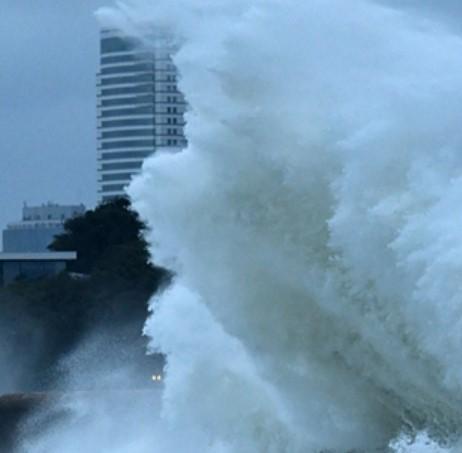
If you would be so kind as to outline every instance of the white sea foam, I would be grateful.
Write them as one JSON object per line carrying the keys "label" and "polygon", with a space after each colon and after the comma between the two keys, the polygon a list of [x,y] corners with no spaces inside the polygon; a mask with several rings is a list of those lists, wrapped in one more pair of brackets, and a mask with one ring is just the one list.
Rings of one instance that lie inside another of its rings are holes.
{"label": "white sea foam", "polygon": [[440,446],[431,439],[429,437],[427,433],[423,432],[416,434],[416,436],[412,437],[408,435],[401,435],[390,443],[391,450],[396,453],[447,453],[448,450]]}
{"label": "white sea foam", "polygon": [[275,1],[141,2],[123,14],[132,23],[171,28],[182,46],[174,59],[181,73],[180,85],[190,104],[187,131],[189,146],[182,154],[158,156],[146,163],[143,174],[129,190],[137,208],[150,223],[154,259],[178,272],[176,286],[163,296],[146,328],[154,347],[169,354],[169,368],[163,417],[193,440],[197,451],[207,451],[196,435],[231,451],[306,451],[321,448],[341,449],[382,446],[402,429],[426,428],[439,439],[457,431],[461,408],[461,367],[458,359],[461,336],[460,279],[462,260],[460,236],[462,217],[456,213],[461,195],[462,41],[431,24],[360,0],[353,5],[338,1]]}
{"label": "white sea foam", "polygon": [[171,28],[181,46],[174,59],[181,73],[180,86],[190,105],[187,121],[188,148],[181,154],[156,156],[145,164],[143,174],[129,189],[137,208],[152,227],[153,259],[177,271],[176,286],[158,300],[145,331],[152,336],[152,346],[169,354],[169,365],[163,417],[192,439],[197,451],[216,451],[197,440],[196,433],[230,451],[312,451],[323,448],[337,449],[382,447],[402,430],[412,432],[424,428],[439,441],[458,431],[461,412],[461,321],[462,219],[457,210],[461,198],[462,40],[434,24],[369,2],[317,1],[133,2],[122,16],[131,23]]}
{"label": "white sea foam", "polygon": [[148,161],[129,191],[136,208],[149,223],[153,260],[176,271],[175,285],[152,302],[152,315],[145,326],[153,348],[169,355],[161,423],[156,429],[159,444],[168,452],[217,453],[348,451],[355,448],[368,452],[388,446],[396,452],[456,452],[462,413],[462,367],[459,359],[462,333],[462,216],[459,211],[462,194],[462,39],[436,24],[365,1],[323,0],[138,0],[114,10],[102,10],[99,17],[107,23],[140,31],[169,29],[180,47],[174,58],[181,74],[180,85],[190,106],[187,119],[188,148],[179,154],[160,153]]}

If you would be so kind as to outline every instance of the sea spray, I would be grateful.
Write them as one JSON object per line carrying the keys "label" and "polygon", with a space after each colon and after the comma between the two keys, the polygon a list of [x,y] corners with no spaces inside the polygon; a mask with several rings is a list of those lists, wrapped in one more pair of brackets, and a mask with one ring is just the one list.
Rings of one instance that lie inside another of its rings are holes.
{"label": "sea spray", "polygon": [[[457,437],[461,412],[461,369],[459,361],[462,304],[459,278],[462,268],[460,232],[462,217],[456,213],[461,193],[462,40],[432,23],[369,2],[290,1],[192,2],[133,2],[123,17],[136,24],[139,4],[143,10],[143,23],[169,27],[181,45],[174,58],[181,75],[180,86],[190,105],[187,121],[188,148],[178,155],[160,154],[149,160],[129,191],[136,207],[153,228],[150,236],[154,260],[174,269],[181,291],[173,288],[153,304],[153,316],[146,326],[153,348],[169,354],[163,418],[184,431],[202,432],[212,442],[221,442],[231,451],[314,451],[318,448],[338,449],[382,447],[402,429],[411,433],[422,428],[439,441]],[[230,345],[237,342],[242,352],[229,356]],[[183,307],[191,291],[195,302]],[[208,328],[203,313],[214,321]],[[235,397],[235,387],[246,398]],[[245,373],[250,361],[254,372]]]}
{"label": "sea spray", "polygon": [[[329,451],[457,452],[462,410],[462,370],[459,359],[462,330],[462,306],[460,282],[462,267],[460,199],[462,195],[462,39],[436,24],[367,1],[307,0],[141,0],[99,12],[103,23],[147,35],[159,30],[170,34],[177,47],[174,59],[181,75],[179,85],[189,104],[186,132],[189,145],[182,153],[157,152],[128,190],[137,209],[149,223],[153,261],[175,271],[174,285],[151,301],[151,315],[144,330],[151,338],[151,349],[168,354],[162,414],[145,439],[135,439],[119,448],[124,453],[151,451],[202,453],[299,453]],[[110,451],[102,441],[95,451]]]}

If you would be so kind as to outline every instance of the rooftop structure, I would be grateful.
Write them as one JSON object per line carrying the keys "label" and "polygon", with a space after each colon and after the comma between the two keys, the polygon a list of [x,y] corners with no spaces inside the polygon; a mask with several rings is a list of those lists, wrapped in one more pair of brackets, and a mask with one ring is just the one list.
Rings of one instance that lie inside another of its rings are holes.
{"label": "rooftop structure", "polygon": [[123,194],[133,175],[140,171],[143,160],[160,148],[165,148],[175,151],[181,150],[186,144],[184,133],[184,114],[186,107],[184,97],[177,89],[177,71],[171,59],[172,49],[166,41],[157,40],[157,44],[148,49],[140,40],[126,35],[120,31],[103,29],[101,33],[100,48],[100,69],[97,76],[98,116],[98,198],[103,201]]}
{"label": "rooftop structure", "polygon": [[35,221],[33,222],[42,221],[55,221],[61,223],[67,219],[83,214],[85,211],[85,207],[83,204],[75,205],[61,205],[49,202],[38,206],[29,206],[25,204],[22,211],[22,222]]}
{"label": "rooftop structure", "polygon": [[55,235],[62,233],[64,230],[64,222],[69,219],[76,216],[81,215],[85,212],[85,207],[83,204],[77,205],[60,205],[52,203],[49,203],[38,206],[28,206],[25,204],[22,211],[22,217],[21,221],[10,223],[3,232],[3,252],[14,253],[47,252],[48,246],[52,241]]}

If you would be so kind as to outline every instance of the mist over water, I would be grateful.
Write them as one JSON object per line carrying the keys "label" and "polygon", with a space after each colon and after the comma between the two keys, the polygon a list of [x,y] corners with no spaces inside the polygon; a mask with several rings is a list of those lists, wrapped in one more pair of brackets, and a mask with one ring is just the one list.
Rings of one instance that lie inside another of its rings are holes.
{"label": "mist over water", "polygon": [[[462,367],[460,361],[462,326],[462,255],[460,202],[462,193],[462,40],[440,25],[366,1],[318,0],[202,0],[145,0],[99,12],[103,22],[144,32],[169,29],[180,47],[174,58],[181,74],[180,85],[190,106],[187,119],[188,148],[179,154],[159,153],[145,163],[142,174],[128,189],[136,207],[153,229],[149,235],[154,261],[177,272],[173,286],[151,302],[152,314],[145,326],[153,350],[167,353],[168,361],[161,417],[152,429],[156,440],[150,451],[205,453],[282,453],[390,449],[396,452],[458,452],[462,411]],[[144,451],[126,447],[124,453]]]}

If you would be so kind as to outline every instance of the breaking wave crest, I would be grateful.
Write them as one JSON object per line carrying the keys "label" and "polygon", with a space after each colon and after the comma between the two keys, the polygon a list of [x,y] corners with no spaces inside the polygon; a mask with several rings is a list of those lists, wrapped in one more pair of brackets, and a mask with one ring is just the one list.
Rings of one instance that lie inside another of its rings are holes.
{"label": "breaking wave crest", "polygon": [[391,449],[397,452],[456,451],[462,413],[462,369],[460,358],[462,327],[462,216],[459,211],[462,194],[462,40],[437,24],[366,1],[320,0],[177,0],[144,1],[100,12],[101,20],[144,33],[148,30],[169,30],[176,38],[179,49],[174,58],[181,74],[180,87],[190,104],[186,129],[189,145],[181,154],[159,153],[145,163],[142,174],[129,189],[136,208],[150,224],[153,260],[176,271],[174,286],[152,301],[152,315],[145,326],[153,348],[169,355],[162,413],[163,433],[171,451],[227,453],[266,452],[283,453]]}

